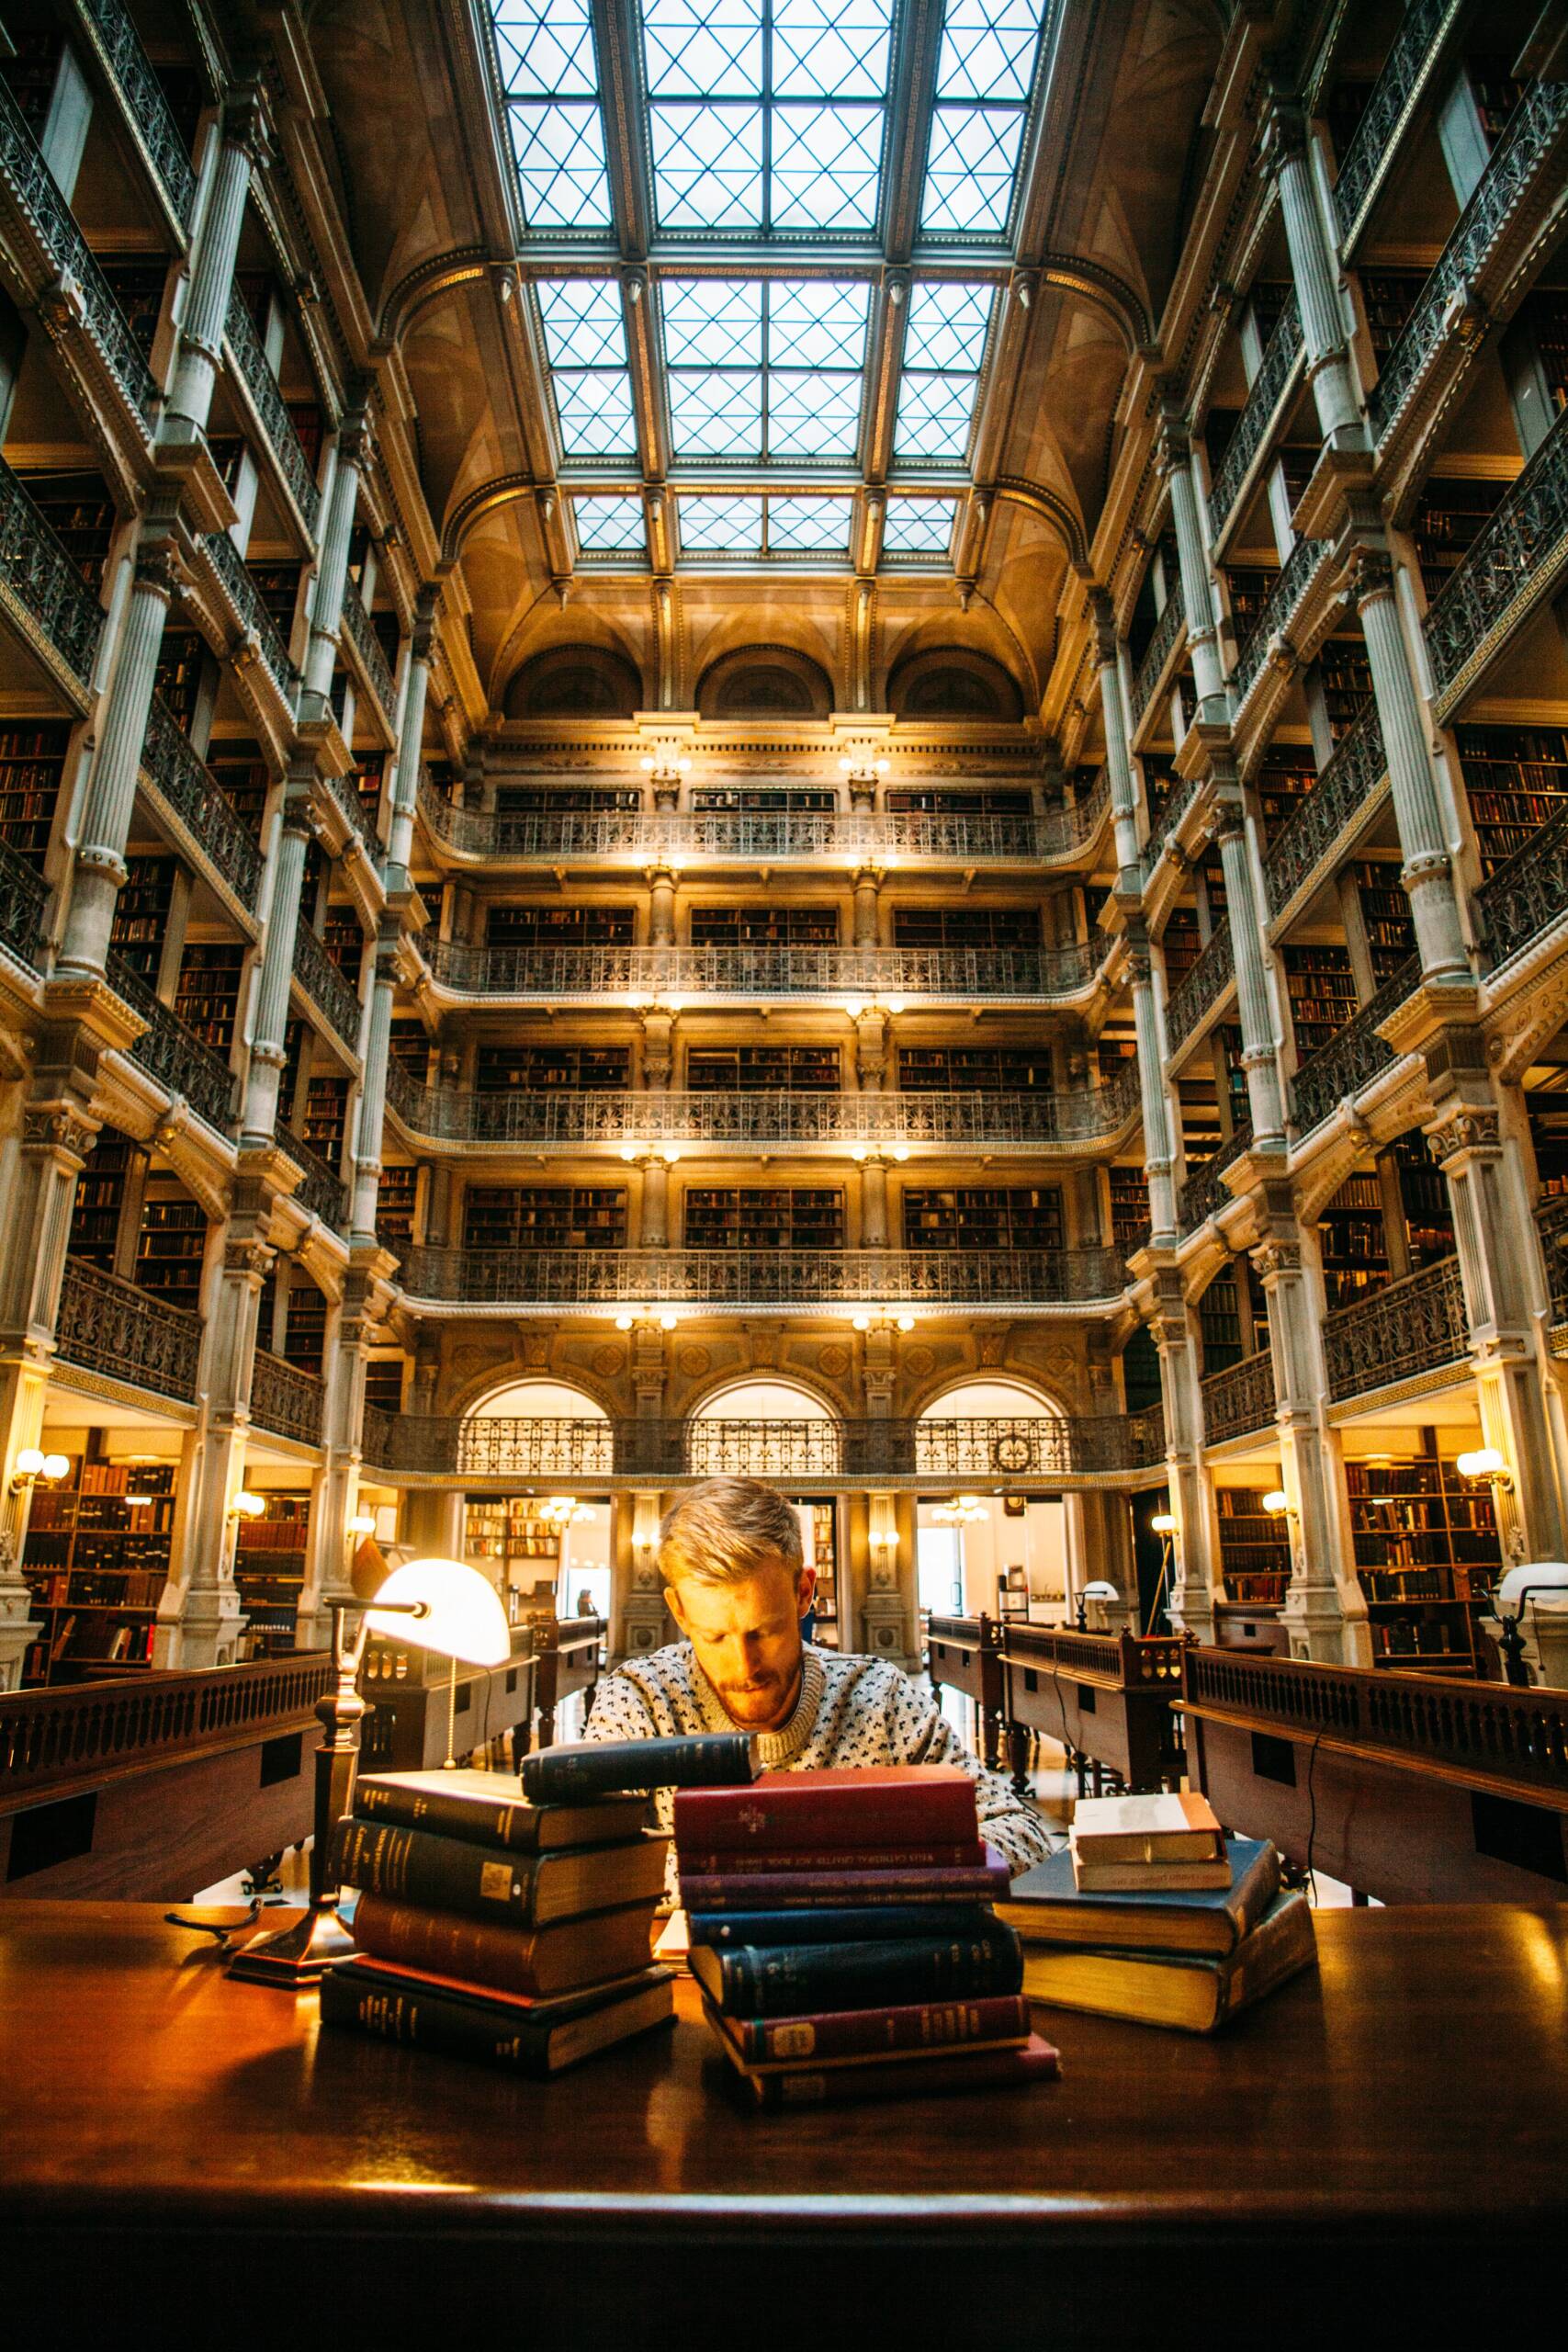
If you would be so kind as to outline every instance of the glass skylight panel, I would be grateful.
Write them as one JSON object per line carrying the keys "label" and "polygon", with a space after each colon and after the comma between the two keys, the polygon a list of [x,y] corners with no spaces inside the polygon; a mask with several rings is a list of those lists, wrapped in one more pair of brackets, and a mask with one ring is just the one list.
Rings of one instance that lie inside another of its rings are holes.
{"label": "glass skylight panel", "polygon": [[660,287],[674,457],[759,461],[765,459],[849,460],[855,455],[861,413],[869,301],[866,285],[834,281],[669,278]]}
{"label": "glass skylight panel", "polygon": [[678,501],[680,538],[682,554],[707,552],[735,555],[760,555],[763,548],[763,500],[759,496],[682,496]]}
{"label": "glass skylight panel", "polygon": [[770,555],[820,554],[848,560],[852,502],[847,497],[814,496],[779,496],[768,498],[766,520],[767,547]]}
{"label": "glass skylight panel", "polygon": [[994,295],[990,287],[926,281],[914,287],[909,300],[895,437],[895,458],[937,464],[958,464],[964,461]]}
{"label": "glass skylight panel", "polygon": [[847,495],[721,495],[682,493],[678,501],[681,549],[683,557],[711,555],[756,559],[765,557],[822,557],[847,561],[853,501]]}
{"label": "glass skylight panel", "polygon": [[887,554],[916,554],[946,557],[951,544],[958,501],[948,498],[919,498],[892,496],[887,500],[883,528],[883,553]]}
{"label": "glass skylight panel", "polygon": [[607,229],[612,220],[599,89],[589,0],[492,0],[492,20],[525,224],[528,229]]}
{"label": "glass skylight panel", "polygon": [[634,495],[579,496],[571,500],[580,547],[584,552],[623,554],[643,557],[646,553],[645,518],[641,498]]}
{"label": "glass skylight panel", "polygon": [[869,235],[877,225],[894,0],[643,0],[642,15],[656,211],[660,228],[705,231],[812,231]]}
{"label": "glass skylight panel", "polygon": [[619,287],[606,280],[568,279],[538,282],[536,291],[561,435],[563,456],[588,458],[635,454],[636,430]]}
{"label": "glass skylight panel", "polygon": [[1002,237],[1007,233],[1039,41],[1043,0],[947,0],[929,143],[920,225],[922,232]]}

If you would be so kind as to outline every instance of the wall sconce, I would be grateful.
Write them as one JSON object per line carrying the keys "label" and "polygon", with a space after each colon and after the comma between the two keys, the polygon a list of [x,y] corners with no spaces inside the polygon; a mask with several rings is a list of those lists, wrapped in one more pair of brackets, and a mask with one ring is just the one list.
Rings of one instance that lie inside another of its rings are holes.
{"label": "wall sconce", "polygon": [[345,1532],[349,1536],[362,1538],[372,1537],[377,1533],[378,1522],[373,1513],[357,1512],[347,1521]]}
{"label": "wall sconce", "polygon": [[1295,1514],[1291,1506],[1288,1496],[1281,1487],[1263,1493],[1261,1506],[1266,1514],[1275,1517],[1284,1516],[1293,1518]]}
{"label": "wall sconce", "polygon": [[1165,1537],[1173,1535],[1177,1527],[1176,1518],[1168,1510],[1153,1514],[1149,1523],[1152,1531]]}
{"label": "wall sconce", "polygon": [[850,999],[845,1001],[844,1010],[847,1016],[852,1020],[858,1020],[872,1009],[868,1001],[861,999]]}
{"label": "wall sconce", "polygon": [[228,1516],[232,1519],[257,1520],[264,1516],[266,1506],[262,1497],[248,1490],[241,1489],[231,1499],[228,1509]]}
{"label": "wall sconce", "polygon": [[70,1470],[69,1456],[56,1453],[46,1453],[38,1447],[28,1447],[20,1450],[16,1459],[11,1483],[12,1494],[21,1495],[40,1480],[47,1484],[55,1484],[68,1476]]}
{"label": "wall sconce", "polygon": [[1468,1480],[1487,1483],[1505,1492],[1513,1492],[1515,1481],[1503,1455],[1496,1447],[1486,1446],[1461,1453],[1457,1458],[1456,1466],[1461,1476]]}
{"label": "wall sconce", "polygon": [[615,1317],[615,1328],[623,1332],[629,1332],[633,1329],[636,1318],[630,1312],[622,1312]]}
{"label": "wall sconce", "polygon": [[657,757],[649,755],[642,758],[640,762],[641,771],[659,784],[677,784],[681,777],[690,773],[693,763],[690,758],[681,758],[670,756]]}

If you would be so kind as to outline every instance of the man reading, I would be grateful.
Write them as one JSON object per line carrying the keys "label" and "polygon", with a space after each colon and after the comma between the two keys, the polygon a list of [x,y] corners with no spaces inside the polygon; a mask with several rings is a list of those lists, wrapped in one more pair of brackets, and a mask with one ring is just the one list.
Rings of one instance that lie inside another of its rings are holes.
{"label": "man reading", "polygon": [[[610,1741],[734,1730],[758,1735],[764,1770],[922,1764],[957,1765],[975,1778],[981,1833],[1017,1873],[1045,1857],[1054,1840],[1039,1814],[969,1753],[927,1691],[886,1660],[819,1649],[802,1640],[802,1622],[811,1607],[816,1572],[805,1565],[798,1521],[783,1495],[751,1479],[713,1478],[691,1489],[662,1521],[658,1553],[667,1603],[686,1639],[643,1657],[626,1660],[600,1680],[584,1737]],[[657,1797],[660,1827],[671,1829],[672,1792],[664,1788]]]}

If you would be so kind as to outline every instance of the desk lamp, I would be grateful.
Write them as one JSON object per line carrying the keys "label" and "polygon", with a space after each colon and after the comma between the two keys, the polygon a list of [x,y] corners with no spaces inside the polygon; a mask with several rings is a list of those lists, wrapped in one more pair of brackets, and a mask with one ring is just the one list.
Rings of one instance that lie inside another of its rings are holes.
{"label": "desk lamp", "polygon": [[378,1589],[351,1642],[346,1634],[345,1603],[332,1603],[334,1685],[316,1706],[324,1735],[316,1755],[313,1838],[310,1860],[310,1904],[304,1917],[290,1927],[254,1939],[233,1954],[226,1973],[244,1980],[297,1987],[315,1983],[328,1967],[355,1949],[335,1911],[340,1889],[331,1882],[331,1849],[337,1821],[351,1810],[361,1721],[368,1710],[356,1687],[368,1636],[375,1632],[480,1667],[499,1667],[511,1656],[511,1634],[501,1601],[486,1577],[471,1566],[447,1559],[422,1557],[395,1567]]}
{"label": "desk lamp", "polygon": [[1115,1600],[1119,1598],[1116,1587],[1105,1578],[1089,1580],[1079,1591],[1077,1602],[1077,1630],[1088,1632],[1087,1616],[1087,1603],[1090,1600]]}
{"label": "desk lamp", "polygon": [[[1538,1594],[1551,1593],[1568,1600],[1568,1564],[1538,1562],[1509,1569],[1499,1580],[1492,1596],[1494,1614],[1501,1631],[1499,1644],[1506,1684],[1515,1688],[1530,1688],[1529,1668],[1525,1657],[1522,1621],[1526,1600]],[[1511,1615],[1505,1604],[1512,1604]]]}

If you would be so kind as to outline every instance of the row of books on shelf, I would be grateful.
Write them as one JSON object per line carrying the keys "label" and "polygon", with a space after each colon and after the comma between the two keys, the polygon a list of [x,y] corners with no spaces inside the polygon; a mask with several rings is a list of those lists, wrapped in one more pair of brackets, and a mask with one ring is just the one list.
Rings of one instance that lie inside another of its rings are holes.
{"label": "row of books on shelf", "polygon": [[1414,1618],[1371,1622],[1370,1629],[1374,1657],[1381,1659],[1410,1658],[1442,1661],[1468,1668],[1473,1657],[1463,1629],[1439,1617],[1425,1619]]}
{"label": "row of books on shelf", "polygon": [[166,1582],[166,1564],[162,1567],[131,1569],[110,1573],[80,1570],[47,1574],[30,1580],[35,1605],[50,1609],[68,1606],[102,1607],[130,1611],[156,1608]]}

